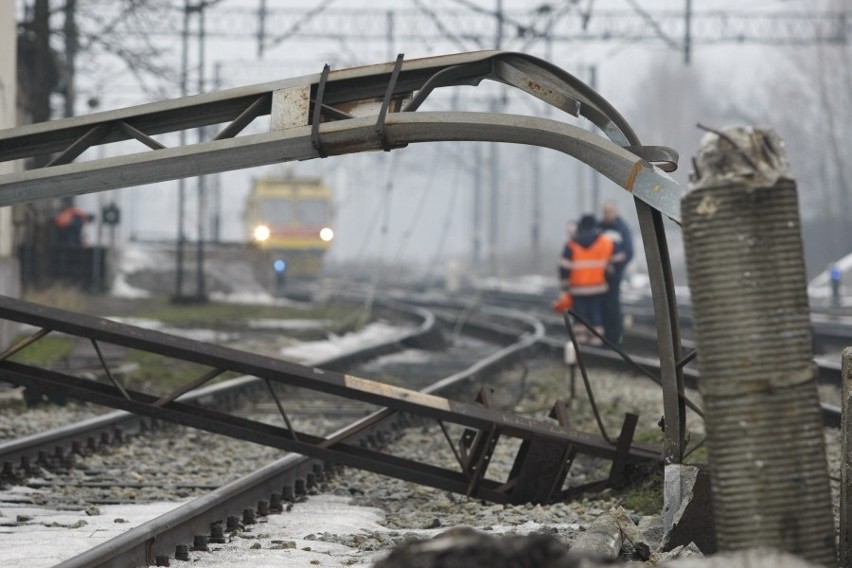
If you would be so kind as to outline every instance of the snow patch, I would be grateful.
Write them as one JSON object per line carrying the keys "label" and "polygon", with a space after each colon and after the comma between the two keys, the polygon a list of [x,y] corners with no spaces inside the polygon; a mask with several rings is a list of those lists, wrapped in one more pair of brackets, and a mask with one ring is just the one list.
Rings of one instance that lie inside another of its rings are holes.
{"label": "snow patch", "polygon": [[266,330],[306,330],[321,329],[329,326],[333,323],[332,320],[309,319],[260,319],[248,321],[248,327],[251,329]]}
{"label": "snow patch", "polygon": [[148,298],[152,295],[148,291],[134,287],[127,282],[125,273],[119,273],[115,276],[110,292],[112,296],[120,298],[133,299],[141,299]]}
{"label": "snow patch", "polygon": [[332,335],[328,340],[302,343],[283,348],[279,353],[283,358],[294,361],[304,363],[335,357],[353,350],[382,344],[400,338],[409,329],[397,327],[381,321],[368,324],[359,331],[341,336]]}

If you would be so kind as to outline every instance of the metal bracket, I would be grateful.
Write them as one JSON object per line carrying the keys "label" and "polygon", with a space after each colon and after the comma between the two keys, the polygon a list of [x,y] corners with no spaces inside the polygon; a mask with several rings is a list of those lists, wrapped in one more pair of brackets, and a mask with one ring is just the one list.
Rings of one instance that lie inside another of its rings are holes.
{"label": "metal bracket", "polygon": [[381,141],[382,147],[386,152],[392,149],[385,136],[384,130],[385,120],[394,91],[400,72],[404,55],[401,52],[397,57],[387,88],[384,95],[381,108],[376,121],[376,133]]}
{"label": "metal bracket", "polygon": [[313,146],[317,151],[320,157],[324,158],[328,156],[327,152],[325,151],[319,135],[319,127],[321,116],[322,105],[327,81],[330,69],[329,65],[325,64],[323,68],[319,82],[317,86],[317,93],[314,102],[311,130],[311,141]]}

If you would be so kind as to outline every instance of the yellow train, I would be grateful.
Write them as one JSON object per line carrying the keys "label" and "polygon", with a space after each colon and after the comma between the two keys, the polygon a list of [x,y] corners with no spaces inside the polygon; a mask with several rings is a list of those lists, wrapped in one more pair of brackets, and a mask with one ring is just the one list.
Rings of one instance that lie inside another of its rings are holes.
{"label": "yellow train", "polygon": [[329,248],[334,237],[332,225],[332,196],[328,187],[319,178],[267,177],[255,180],[246,201],[244,213],[244,221],[250,241],[257,249],[264,252],[263,257],[273,268],[278,277],[278,286],[282,285],[284,277],[310,278],[318,275],[322,268],[324,255]]}

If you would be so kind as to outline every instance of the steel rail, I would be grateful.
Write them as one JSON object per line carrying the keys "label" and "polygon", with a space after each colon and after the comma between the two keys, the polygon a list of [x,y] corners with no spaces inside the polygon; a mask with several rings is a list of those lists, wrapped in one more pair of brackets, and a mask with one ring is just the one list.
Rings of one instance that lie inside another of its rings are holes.
{"label": "steel rail", "polygon": [[[633,193],[647,259],[657,323],[667,421],[680,427],[666,429],[666,461],[680,462],[683,448],[683,409],[678,403],[682,380],[676,363],[680,358],[677,306],[661,214],[679,220],[680,187],[651,162],[667,170],[676,168],[677,154],[668,148],[643,147],[627,121],[607,101],[582,81],[546,61],[522,54],[487,51],[373,65],[193,97],[69,119],[0,132],[0,161],[58,152],[50,167],[0,177],[0,205],[98,191],[259,165],[381,149],[397,149],[410,143],[443,140],[508,141],[553,148],[578,158]],[[556,121],[499,115],[442,113],[412,117],[435,88],[477,84],[489,79],[514,87],[571,115],[587,118],[603,132],[603,138]],[[229,123],[211,141],[178,148],[163,148],[153,135],[224,123]],[[88,147],[135,138],[151,151],[143,153],[69,164]],[[270,115],[271,132],[259,135],[237,136],[256,117]],[[378,116],[375,103],[383,100]]]}
{"label": "steel rail", "polygon": [[[280,491],[282,485],[292,485],[294,479],[304,476],[314,469],[315,460],[296,455],[289,455],[255,472],[129,531],[60,564],[56,568],[113,567],[144,564],[156,554],[166,554],[179,544],[192,542],[195,535],[207,533],[211,524],[220,521],[230,514],[239,513],[245,504],[253,504],[273,492]],[[611,364],[623,369],[623,362],[614,352],[604,349],[590,348],[583,354],[602,365]],[[565,341],[536,334],[536,341],[550,352],[560,356]],[[839,408],[823,404],[826,424],[835,426],[829,421],[835,416],[839,417]],[[637,357],[637,362],[649,368],[658,367],[659,361],[651,358]],[[686,369],[685,374],[692,388],[699,375],[694,369]],[[471,375],[478,373],[478,363],[469,369]],[[446,386],[435,384],[429,389],[439,389]],[[459,373],[456,380],[463,380],[464,373]],[[346,428],[334,435],[342,435]],[[449,378],[440,382],[448,382]]]}
{"label": "steel rail", "polygon": [[[494,437],[509,436],[535,443],[571,447],[578,452],[613,459],[623,450],[593,436],[580,432],[568,432],[560,425],[505,413],[484,406],[456,401],[335,372],[301,366],[270,358],[83,315],[70,313],[18,300],[0,297],[0,316],[39,327],[147,351],[219,369],[247,374],[268,381],[346,397],[481,431],[492,431]],[[483,477],[486,469],[480,467],[474,480],[465,481],[465,476],[451,470],[431,467],[375,452],[362,451],[333,440],[249,420],[175,401],[161,404],[157,397],[125,389],[119,394],[114,386],[94,383],[51,371],[5,361],[0,363],[0,377],[13,383],[46,388],[117,408],[324,459],[500,502],[518,498],[516,494],[524,494],[522,484],[504,486]],[[628,444],[624,446],[625,460],[657,459],[657,449]],[[528,455],[524,452],[518,454],[518,467],[527,467]],[[550,474],[558,476],[564,464],[554,463]],[[530,495],[531,500],[544,502],[549,495]]]}
{"label": "steel rail", "polygon": [[[607,348],[588,346],[584,346],[582,353],[583,357],[601,367],[622,370],[630,368],[618,354]],[[818,379],[826,384],[839,385],[842,378],[840,365],[827,361],[819,360],[818,365]],[[821,406],[823,419],[826,426],[836,428],[840,428],[841,410],[837,405],[822,402]],[[549,336],[540,339],[539,344],[559,359],[563,356],[565,340]],[[660,372],[660,359],[642,355],[630,354],[633,361],[647,370]],[[685,366],[682,371],[686,387],[697,390],[700,379],[700,370]],[[684,341],[684,347],[690,342]]]}
{"label": "steel rail", "polygon": [[[233,482],[227,484],[205,496],[194,500],[57,565],[57,568],[101,568],[151,564],[157,555],[169,555],[177,545],[192,542],[196,534],[208,534],[211,523],[220,522],[229,515],[241,513],[246,505],[252,506],[272,493],[281,491],[282,486],[292,485],[297,478],[303,478],[323,462],[296,454],[289,455]],[[469,368],[442,379],[425,388],[422,392],[449,395],[453,390],[499,365],[504,360],[532,347],[545,336],[543,326],[527,315],[503,311],[502,314],[519,319],[531,325],[532,331],[520,335],[516,342],[473,364]],[[398,415],[384,408],[330,435],[329,439],[351,441],[392,421]]]}
{"label": "steel rail", "polygon": [[[655,351],[657,340],[655,334],[638,332],[634,329],[625,329],[625,342],[633,360],[641,366],[659,372],[660,368],[660,360],[644,354]],[[819,317],[819,313],[813,315],[812,324],[814,340],[817,345],[821,345],[823,335],[829,342],[849,335],[849,323],[844,324],[844,318]],[[818,381],[823,384],[840,387],[842,383],[841,361],[818,355],[814,359]],[[541,344],[560,356],[567,338],[559,338],[552,333],[558,330],[564,330],[564,319],[550,314],[538,315],[547,330],[547,336],[541,340]],[[623,368],[623,359],[611,349],[585,346],[582,353],[597,365],[619,369]],[[490,292],[489,299],[493,302],[501,302],[508,301],[509,305],[542,308],[541,296],[521,293],[508,293]],[[631,314],[636,320],[648,325],[653,325],[654,315],[652,311],[637,304],[624,303],[625,313]],[[835,405],[822,402],[823,418],[826,426],[840,427],[840,409]],[[683,367],[684,385],[697,390],[700,372],[695,368]],[[681,344],[684,351],[694,351],[695,345],[690,339],[682,339]],[[681,326],[688,330],[691,323],[688,317],[682,317]]]}
{"label": "steel rail", "polygon": [[[15,463],[27,459],[34,463],[38,460],[42,452],[56,452],[58,447],[64,450],[73,448],[75,443],[86,444],[90,437],[100,441],[102,433],[112,437],[118,432],[133,434],[150,427],[150,419],[130,412],[119,410],[78,422],[0,444],[0,463],[3,467],[12,469]],[[393,308],[411,318],[417,317],[420,321],[416,328],[401,332],[399,336],[379,342],[363,348],[351,349],[333,356],[319,358],[308,362],[312,366],[323,368],[341,367],[398,350],[435,332],[436,319],[432,313],[419,307],[397,305]],[[243,376],[188,392],[177,399],[182,402],[196,404],[207,407],[215,406],[241,392],[253,391],[264,387],[263,381],[255,377]]]}

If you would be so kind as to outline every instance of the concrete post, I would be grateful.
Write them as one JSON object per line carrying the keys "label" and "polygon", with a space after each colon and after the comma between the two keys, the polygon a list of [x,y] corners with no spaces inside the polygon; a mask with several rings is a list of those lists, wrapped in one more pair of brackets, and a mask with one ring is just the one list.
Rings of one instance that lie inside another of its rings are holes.
{"label": "concrete post", "polygon": [[842,455],[841,468],[840,503],[839,514],[839,542],[840,566],[844,568],[852,568],[852,518],[852,495],[850,495],[850,484],[852,484],[852,440],[852,398],[852,347],[847,347],[842,354],[842,375],[843,379],[842,392],[841,457]]}
{"label": "concrete post", "polygon": [[694,180],[682,203],[683,231],[701,378],[700,388],[705,403],[707,438],[718,545],[721,551],[763,547],[774,547],[824,565],[836,565],[834,527],[821,415],[815,378],[797,192],[789,168],[783,141],[770,129],[737,128],[705,134],[699,149]]}

